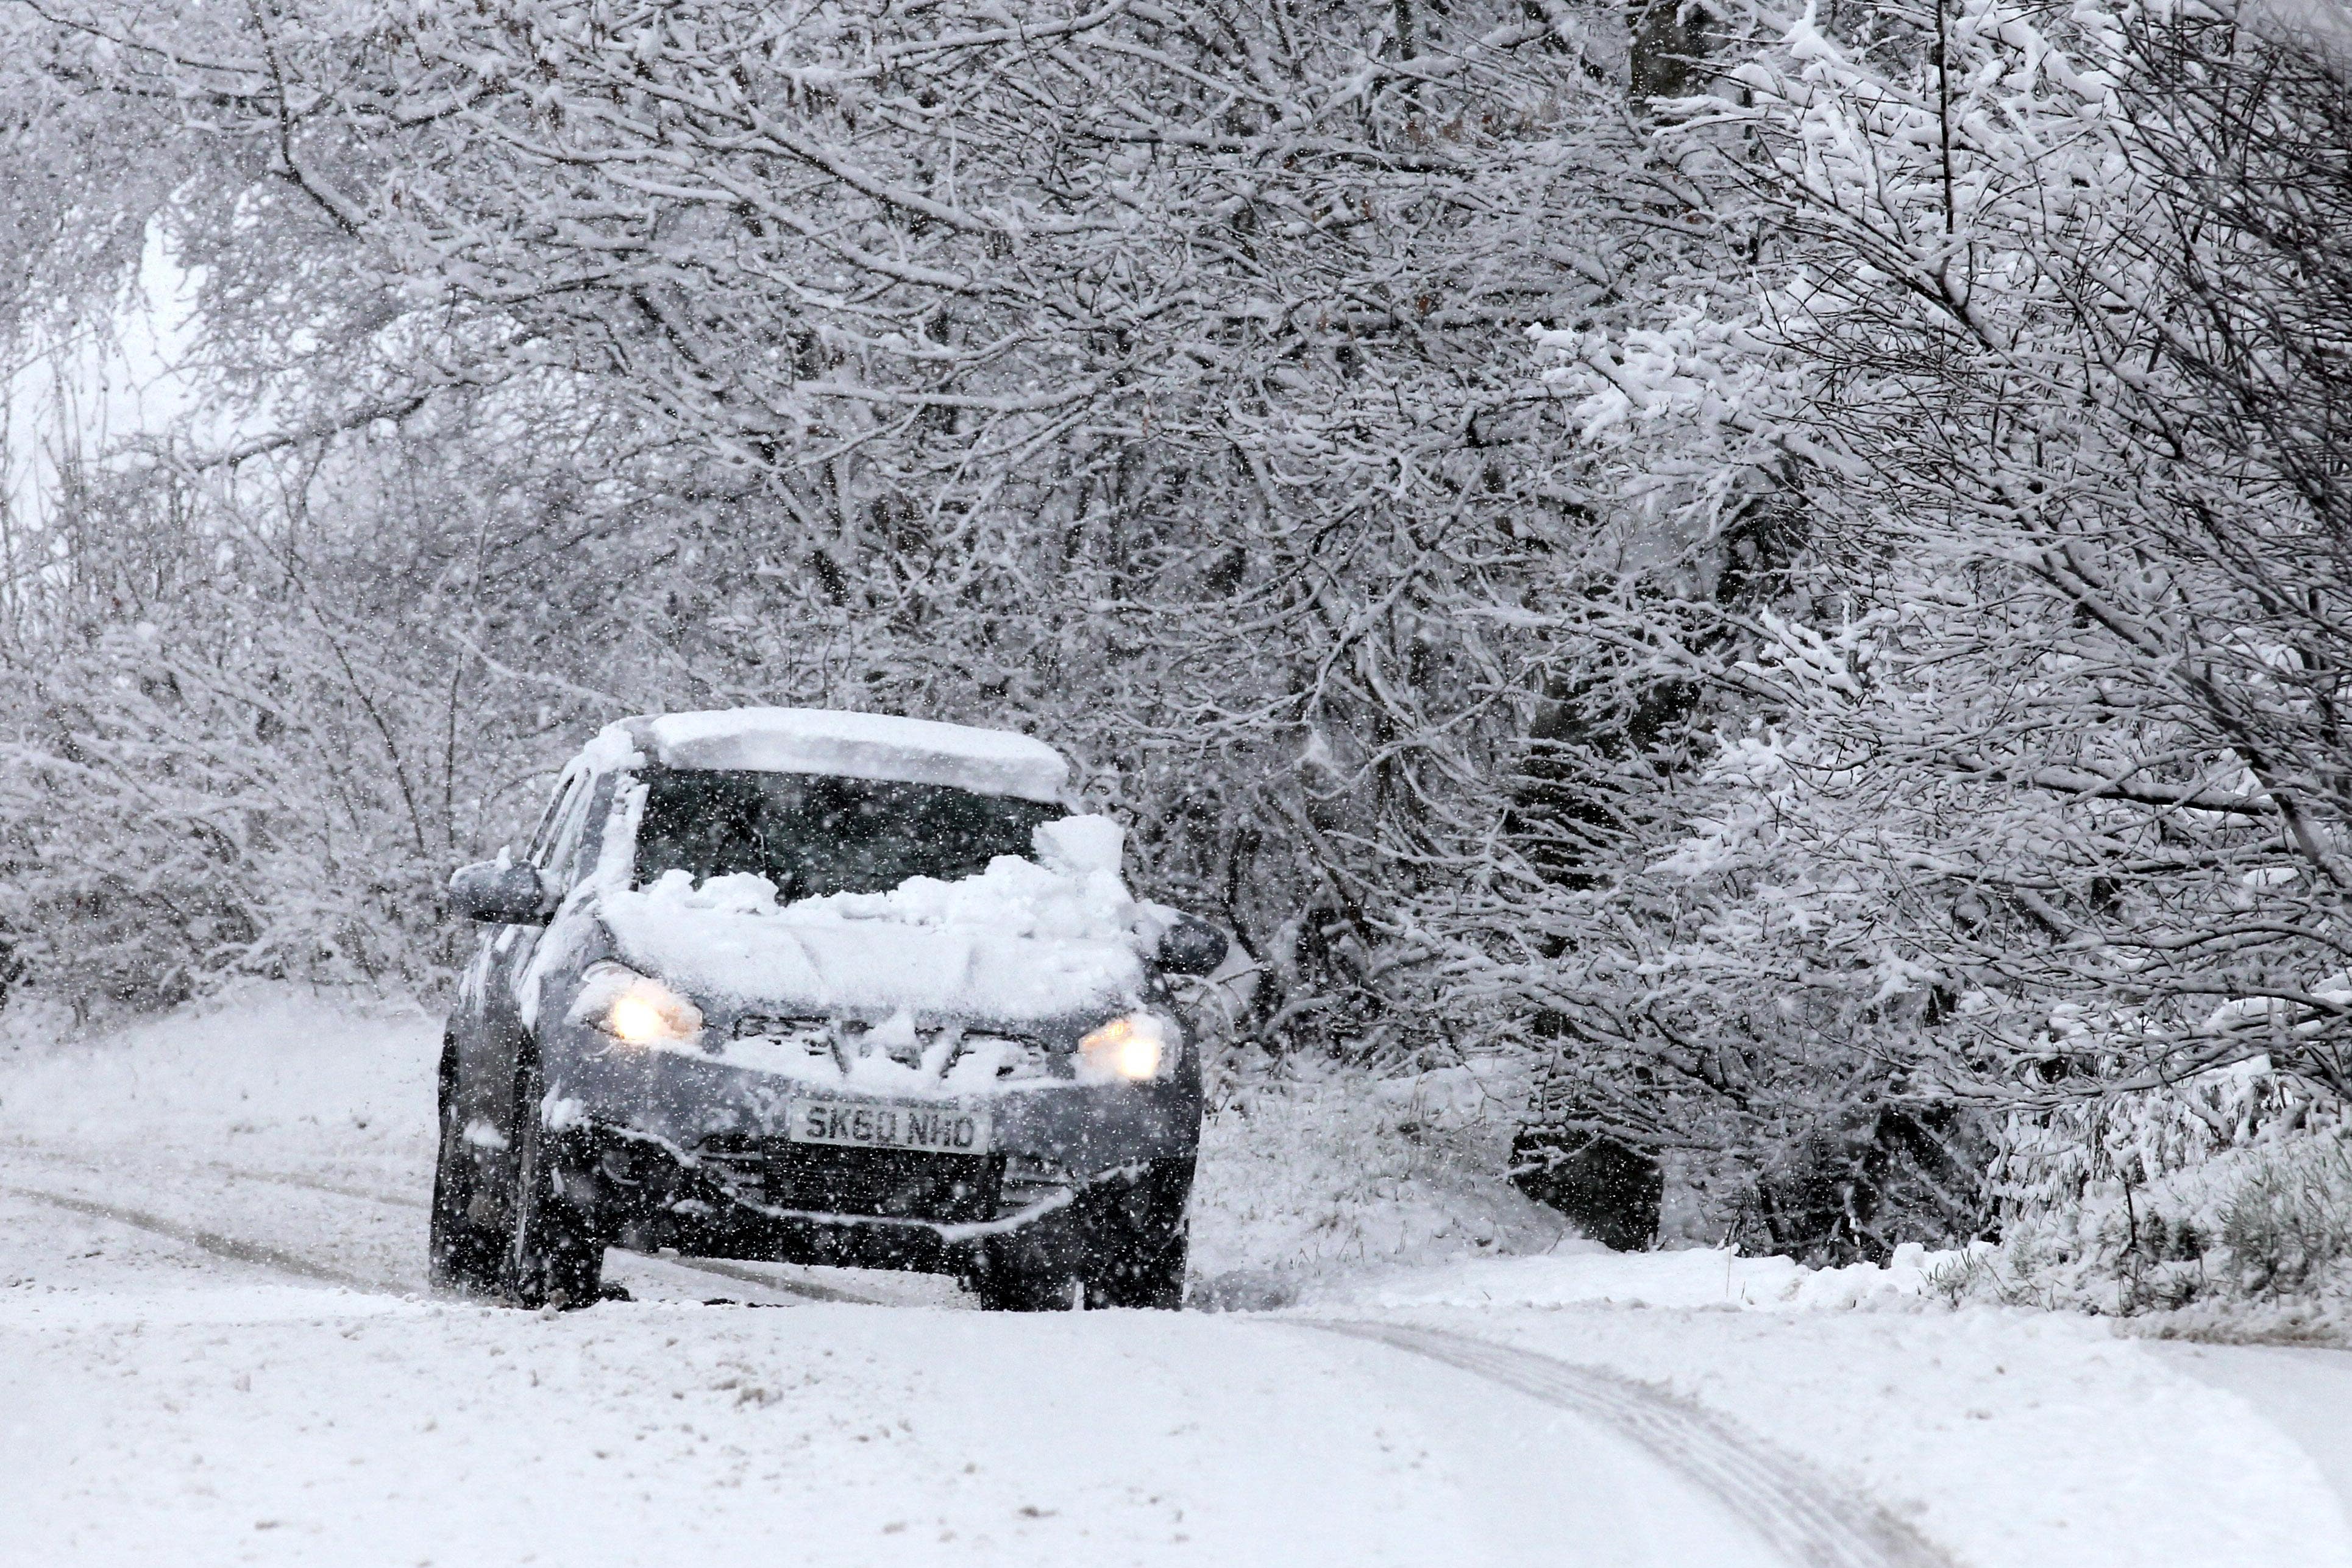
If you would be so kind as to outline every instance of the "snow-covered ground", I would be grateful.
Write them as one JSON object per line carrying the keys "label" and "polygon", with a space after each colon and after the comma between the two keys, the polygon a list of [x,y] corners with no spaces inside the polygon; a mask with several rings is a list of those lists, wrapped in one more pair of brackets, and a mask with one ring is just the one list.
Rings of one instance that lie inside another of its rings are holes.
{"label": "snow-covered ground", "polygon": [[723,1273],[614,1255],[638,1301],[551,1317],[427,1299],[421,1291],[434,1019],[276,993],[60,1048],[18,1019],[0,1067],[0,1562],[108,1564],[713,1563],[1749,1564],[2352,1565],[2352,1354],[2147,1344],[2077,1318],[1942,1306],[1912,1267],[1821,1274],[1708,1252],[1615,1257],[1559,1238],[1508,1198],[1393,1153],[1369,1121],[1310,1095],[1213,1130],[1196,1218],[1207,1299],[1244,1306],[1254,1280],[1283,1311],[1013,1317],[971,1312],[952,1284],[919,1277],[740,1266]]}

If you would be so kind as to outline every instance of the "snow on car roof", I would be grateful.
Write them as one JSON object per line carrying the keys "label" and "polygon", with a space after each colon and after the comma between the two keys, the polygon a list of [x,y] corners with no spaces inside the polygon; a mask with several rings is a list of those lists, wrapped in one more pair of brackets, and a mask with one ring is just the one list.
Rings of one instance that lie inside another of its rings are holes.
{"label": "snow on car roof", "polygon": [[593,752],[625,745],[675,768],[787,772],[953,786],[981,793],[1057,803],[1069,770],[1067,759],[1047,744],[1017,733],[892,716],[815,709],[749,707],[639,717],[612,727],[590,745]]}

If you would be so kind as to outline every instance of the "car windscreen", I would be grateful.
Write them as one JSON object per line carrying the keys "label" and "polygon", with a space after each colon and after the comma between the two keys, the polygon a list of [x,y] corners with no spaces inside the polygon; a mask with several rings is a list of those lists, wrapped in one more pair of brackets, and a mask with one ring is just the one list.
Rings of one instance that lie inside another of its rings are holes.
{"label": "car windscreen", "polygon": [[950,881],[980,873],[996,855],[1033,856],[1033,828],[1065,814],[1060,808],[1033,801],[990,796],[948,786],[768,772],[720,770],[660,770],[650,773],[636,842],[635,882],[646,886],[671,870],[685,870],[698,883],[715,875],[751,873],[769,878],[785,901],[841,893],[886,893],[919,874]]}

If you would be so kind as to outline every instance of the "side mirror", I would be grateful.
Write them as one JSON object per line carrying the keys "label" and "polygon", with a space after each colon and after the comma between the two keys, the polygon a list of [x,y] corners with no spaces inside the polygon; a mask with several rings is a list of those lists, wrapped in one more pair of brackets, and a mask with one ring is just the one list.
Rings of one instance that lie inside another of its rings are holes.
{"label": "side mirror", "polygon": [[1183,976],[1206,976],[1223,965],[1229,947],[1225,935],[1205,923],[1189,916],[1180,917],[1160,938],[1157,953],[1158,967],[1166,974]]}
{"label": "side mirror", "polygon": [[537,869],[528,864],[508,862],[502,855],[501,860],[473,863],[457,870],[449,882],[452,906],[460,914],[478,922],[503,924],[546,924],[552,915],[549,892]]}

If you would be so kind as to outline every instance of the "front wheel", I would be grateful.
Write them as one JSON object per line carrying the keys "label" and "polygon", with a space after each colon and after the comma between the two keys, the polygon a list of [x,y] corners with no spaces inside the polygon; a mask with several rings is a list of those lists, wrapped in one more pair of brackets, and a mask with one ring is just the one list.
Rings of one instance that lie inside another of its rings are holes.
{"label": "front wheel", "polygon": [[1193,1159],[1155,1161],[1139,1181],[1093,1194],[1083,1213],[1086,1248],[1088,1305],[1172,1311],[1181,1308],[1189,1248],[1187,1205],[1194,1174]]}
{"label": "front wheel", "polygon": [[967,1281],[983,1311],[1028,1312],[1079,1310],[1087,1304],[1088,1292],[1085,1280],[1073,1272],[1056,1268],[1042,1268],[991,1250]]}
{"label": "front wheel", "polygon": [[1128,1238],[1125,1249],[1101,1265],[1088,1283],[1088,1304],[1095,1306],[1173,1311],[1182,1306],[1188,1249],[1187,1237],[1181,1227],[1174,1230],[1154,1229]]}
{"label": "front wheel", "polygon": [[428,1277],[433,1289],[471,1296],[493,1296],[499,1291],[504,1236],[497,1222],[500,1206],[472,1148],[467,1143],[456,1092],[454,1050],[445,1050],[439,1104],[440,1133],[428,1226]]}
{"label": "front wheel", "polygon": [[1035,1236],[1015,1233],[986,1243],[967,1282],[984,1310],[1026,1312],[1111,1308],[1176,1310],[1181,1307],[1188,1251],[1187,1205],[1195,1163],[1188,1158],[1155,1161],[1135,1180],[1108,1182],[1082,1193],[1055,1229]]}
{"label": "front wheel", "polygon": [[513,1228],[506,1258],[506,1294],[520,1307],[566,1310],[588,1306],[600,1298],[604,1245],[593,1224],[593,1184],[584,1135],[572,1129],[548,1129],[544,1119],[545,1085],[535,1064],[519,1075],[516,1107],[516,1194]]}

